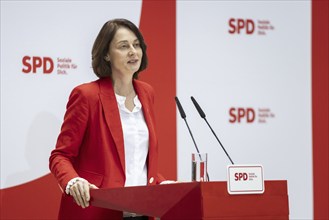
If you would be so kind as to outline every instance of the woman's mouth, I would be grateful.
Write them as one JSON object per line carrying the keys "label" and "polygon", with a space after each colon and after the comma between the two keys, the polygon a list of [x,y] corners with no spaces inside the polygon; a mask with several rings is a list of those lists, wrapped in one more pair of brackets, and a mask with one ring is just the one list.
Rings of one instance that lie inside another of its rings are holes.
{"label": "woman's mouth", "polygon": [[132,59],[127,62],[130,64],[134,64],[138,62],[138,59]]}

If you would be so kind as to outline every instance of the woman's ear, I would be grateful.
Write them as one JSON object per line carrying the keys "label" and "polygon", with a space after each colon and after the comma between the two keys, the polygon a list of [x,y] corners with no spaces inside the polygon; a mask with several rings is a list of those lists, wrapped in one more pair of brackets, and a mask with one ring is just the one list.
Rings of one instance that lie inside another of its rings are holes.
{"label": "woman's ear", "polygon": [[107,54],[104,58],[105,60],[109,62],[110,60],[109,54],[108,56]]}

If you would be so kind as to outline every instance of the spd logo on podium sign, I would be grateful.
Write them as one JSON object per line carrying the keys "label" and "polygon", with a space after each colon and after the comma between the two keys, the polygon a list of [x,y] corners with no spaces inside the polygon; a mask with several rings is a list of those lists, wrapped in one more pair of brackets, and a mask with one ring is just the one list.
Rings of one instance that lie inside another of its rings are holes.
{"label": "spd logo on podium sign", "polygon": [[227,170],[228,179],[227,182],[227,189],[229,194],[260,194],[264,193],[264,186],[263,169],[262,165],[228,165]]}

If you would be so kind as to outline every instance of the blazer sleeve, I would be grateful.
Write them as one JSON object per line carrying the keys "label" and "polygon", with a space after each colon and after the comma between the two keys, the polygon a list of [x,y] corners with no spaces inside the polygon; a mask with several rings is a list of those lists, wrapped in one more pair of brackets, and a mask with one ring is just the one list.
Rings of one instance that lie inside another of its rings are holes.
{"label": "blazer sleeve", "polygon": [[49,160],[49,167],[54,176],[56,177],[62,190],[65,190],[67,184],[72,178],[79,177],[75,169],[74,170],[74,165],[78,157],[81,144],[87,127],[89,115],[89,106],[87,96],[83,94],[83,90],[77,86],[71,93],[67,104],[66,111],[60,133],[57,140],[56,147],[51,153]]}

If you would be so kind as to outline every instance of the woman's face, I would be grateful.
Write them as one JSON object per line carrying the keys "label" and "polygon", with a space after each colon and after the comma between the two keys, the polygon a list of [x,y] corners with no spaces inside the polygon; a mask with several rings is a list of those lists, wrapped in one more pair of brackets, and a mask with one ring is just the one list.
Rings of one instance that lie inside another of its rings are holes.
{"label": "woman's face", "polygon": [[134,33],[129,29],[124,27],[120,27],[115,34],[113,39],[110,44],[108,53],[108,57],[111,64],[112,72],[112,76],[119,75],[128,75],[133,77],[133,75],[140,67],[143,54],[142,48],[140,47],[140,43],[138,39]]}

